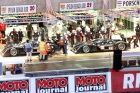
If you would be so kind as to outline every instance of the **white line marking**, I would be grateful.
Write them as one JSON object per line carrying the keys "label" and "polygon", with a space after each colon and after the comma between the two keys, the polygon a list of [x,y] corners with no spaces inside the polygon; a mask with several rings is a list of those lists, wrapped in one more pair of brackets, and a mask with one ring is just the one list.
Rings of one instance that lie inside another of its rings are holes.
{"label": "white line marking", "polygon": [[98,59],[89,59],[79,60],[75,60],[78,62],[82,61],[86,61],[99,60],[107,60],[108,59],[109,60],[114,58],[100,58]]}
{"label": "white line marking", "polygon": [[29,63],[25,63],[25,65],[28,64],[42,64],[47,63],[45,64],[50,63],[62,63],[64,61],[50,61],[46,62],[37,62]]}

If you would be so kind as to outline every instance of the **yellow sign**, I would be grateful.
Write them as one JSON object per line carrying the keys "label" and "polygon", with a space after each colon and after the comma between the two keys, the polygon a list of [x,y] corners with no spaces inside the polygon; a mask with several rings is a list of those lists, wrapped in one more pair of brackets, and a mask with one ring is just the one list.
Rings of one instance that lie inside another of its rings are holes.
{"label": "yellow sign", "polygon": [[2,7],[4,8],[1,8],[1,11],[6,11],[6,7]]}
{"label": "yellow sign", "polygon": [[63,4],[59,6],[61,7],[59,8],[64,9],[65,8],[65,4]]}

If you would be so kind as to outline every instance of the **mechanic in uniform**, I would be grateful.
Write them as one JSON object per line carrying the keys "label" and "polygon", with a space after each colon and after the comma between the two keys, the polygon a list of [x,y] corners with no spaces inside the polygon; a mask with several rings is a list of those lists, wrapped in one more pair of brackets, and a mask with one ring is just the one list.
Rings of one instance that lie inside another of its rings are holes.
{"label": "mechanic in uniform", "polygon": [[85,32],[86,42],[89,42],[90,40],[91,35],[90,30],[91,29],[87,29],[86,34]]}
{"label": "mechanic in uniform", "polygon": [[30,40],[26,40],[25,46],[25,50],[27,57],[27,62],[30,61],[31,63],[32,59],[32,46],[30,42],[28,41]]}
{"label": "mechanic in uniform", "polygon": [[19,43],[22,42],[23,36],[23,31],[22,33],[21,29],[19,29],[18,34]]}
{"label": "mechanic in uniform", "polygon": [[15,28],[14,27],[13,31],[11,31],[9,35],[14,42],[14,37],[13,33],[15,32]]}
{"label": "mechanic in uniform", "polygon": [[122,35],[120,36],[122,40],[122,41],[126,42],[126,38],[125,38],[124,34],[120,34]]}
{"label": "mechanic in uniform", "polygon": [[40,61],[45,61],[45,56],[47,55],[48,57],[47,53],[48,51],[48,47],[44,39],[45,38],[42,38],[40,43],[39,44],[38,51],[39,49],[40,57],[39,55],[40,59],[39,57]]}
{"label": "mechanic in uniform", "polygon": [[81,39],[81,27],[78,27],[76,30],[76,43],[79,43]]}
{"label": "mechanic in uniform", "polygon": [[14,43],[17,44],[19,43],[19,37],[18,39],[19,36],[17,31],[15,31],[14,34]]}
{"label": "mechanic in uniform", "polygon": [[72,48],[75,43],[75,39],[74,41],[75,37],[74,39],[75,35],[75,30],[73,30],[71,34],[71,38],[70,36],[71,40],[71,46]]}
{"label": "mechanic in uniform", "polygon": [[71,42],[71,35],[70,31],[67,31],[67,37],[69,42]]}
{"label": "mechanic in uniform", "polygon": [[69,22],[68,25],[67,30],[71,32],[72,32],[73,27],[72,22]]}
{"label": "mechanic in uniform", "polygon": [[63,55],[65,53],[64,50],[64,46],[65,42],[63,36],[61,36],[59,42],[58,40],[58,44],[60,47],[60,52],[62,49]]}
{"label": "mechanic in uniform", "polygon": [[140,43],[140,27],[138,23],[137,24],[136,28],[135,26],[136,35]]}
{"label": "mechanic in uniform", "polygon": [[48,35],[47,33],[46,35],[46,41],[51,41],[51,39]]}
{"label": "mechanic in uniform", "polygon": [[132,48],[139,47],[138,42],[138,38],[135,34],[133,37],[132,35],[132,43],[134,43],[134,47]]}
{"label": "mechanic in uniform", "polygon": [[32,34],[33,28],[31,23],[28,23],[26,28],[27,32],[27,36],[30,41],[32,38]]}
{"label": "mechanic in uniform", "polygon": [[40,34],[42,39],[45,39],[46,36],[45,31],[45,30],[42,26]]}
{"label": "mechanic in uniform", "polygon": [[85,35],[85,28],[82,24],[81,22],[80,28],[81,27],[83,35]]}
{"label": "mechanic in uniform", "polygon": [[57,31],[56,36],[57,40],[59,41],[61,37],[60,31]]}
{"label": "mechanic in uniform", "polygon": [[64,53],[66,57],[68,53],[67,52],[67,47],[68,43],[67,45],[68,38],[67,40],[67,34],[65,33],[63,33],[64,45],[64,51],[63,55]]}
{"label": "mechanic in uniform", "polygon": [[52,56],[52,48],[48,42],[47,45],[48,49],[47,54],[50,56]]}
{"label": "mechanic in uniform", "polygon": [[38,31],[34,31],[33,35],[34,41],[38,41],[39,33]]}
{"label": "mechanic in uniform", "polygon": [[10,40],[11,38],[7,33],[6,38],[6,43],[7,45],[10,44]]}
{"label": "mechanic in uniform", "polygon": [[91,24],[90,29],[91,39],[93,39],[95,34],[94,28]]}
{"label": "mechanic in uniform", "polygon": [[0,31],[0,42],[2,45],[2,33]]}
{"label": "mechanic in uniform", "polygon": [[18,33],[15,29],[15,27],[12,32],[10,34],[11,37],[14,42],[14,44],[18,44]]}

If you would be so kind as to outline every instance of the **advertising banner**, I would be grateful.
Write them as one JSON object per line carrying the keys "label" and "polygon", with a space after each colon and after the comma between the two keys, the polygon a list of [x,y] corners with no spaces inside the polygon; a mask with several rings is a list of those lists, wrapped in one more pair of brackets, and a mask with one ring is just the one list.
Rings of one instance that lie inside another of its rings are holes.
{"label": "advertising banner", "polygon": [[116,8],[127,7],[139,6],[140,4],[140,0],[116,0]]}
{"label": "advertising banner", "polygon": [[29,86],[30,86],[29,83],[29,79],[19,79],[21,80],[17,79],[19,80],[0,80],[0,93],[30,93]]}
{"label": "advertising banner", "polygon": [[107,74],[96,74],[92,75],[83,75],[75,76],[75,93],[93,93],[94,92],[99,93],[108,92],[108,85]]}
{"label": "advertising banner", "polygon": [[36,85],[35,83],[36,87],[36,93],[69,93],[69,88],[68,79],[67,75],[65,78],[65,76],[63,77],[52,77],[48,78],[50,77],[42,78],[37,78],[35,79]]}
{"label": "advertising banner", "polygon": [[123,92],[140,92],[140,71],[131,71],[117,72],[112,71],[111,74],[111,78],[112,86],[111,84],[112,88],[112,93]]}
{"label": "advertising banner", "polygon": [[60,3],[60,11],[70,11],[83,10],[92,10],[93,8],[93,1],[88,1],[90,2],[82,2],[68,3]]}
{"label": "advertising banner", "polygon": [[37,5],[18,5],[16,6],[1,6],[1,15],[4,14],[16,14],[29,13],[36,13],[36,9],[37,11],[36,6]]}

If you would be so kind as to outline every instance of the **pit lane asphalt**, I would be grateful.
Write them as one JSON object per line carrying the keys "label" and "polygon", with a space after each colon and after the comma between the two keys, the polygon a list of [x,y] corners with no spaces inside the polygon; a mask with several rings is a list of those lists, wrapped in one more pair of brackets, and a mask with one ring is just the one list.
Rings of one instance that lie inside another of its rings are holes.
{"label": "pit lane asphalt", "polygon": [[[70,53],[66,56],[62,54],[58,53],[57,53],[51,57],[49,57],[47,61],[43,62],[39,62],[38,60],[38,56],[33,56],[32,59],[33,60],[30,64],[28,61],[28,63],[26,62],[25,66],[26,72],[35,71],[39,71],[54,70],[58,70],[71,69],[88,68],[93,68],[108,67],[112,67],[113,60],[112,56],[113,58],[113,52],[100,52],[84,54],[74,54],[73,52],[69,51],[67,52]],[[136,49],[131,49],[127,51],[123,51],[123,58],[122,58],[123,60],[138,59],[138,58],[140,54],[140,48],[134,48]],[[17,58],[15,59],[20,58],[18,59],[22,58],[25,58],[26,60],[26,56],[19,56],[17,57],[10,57],[13,58]],[[134,56],[134,58],[130,57],[133,56]]]}

